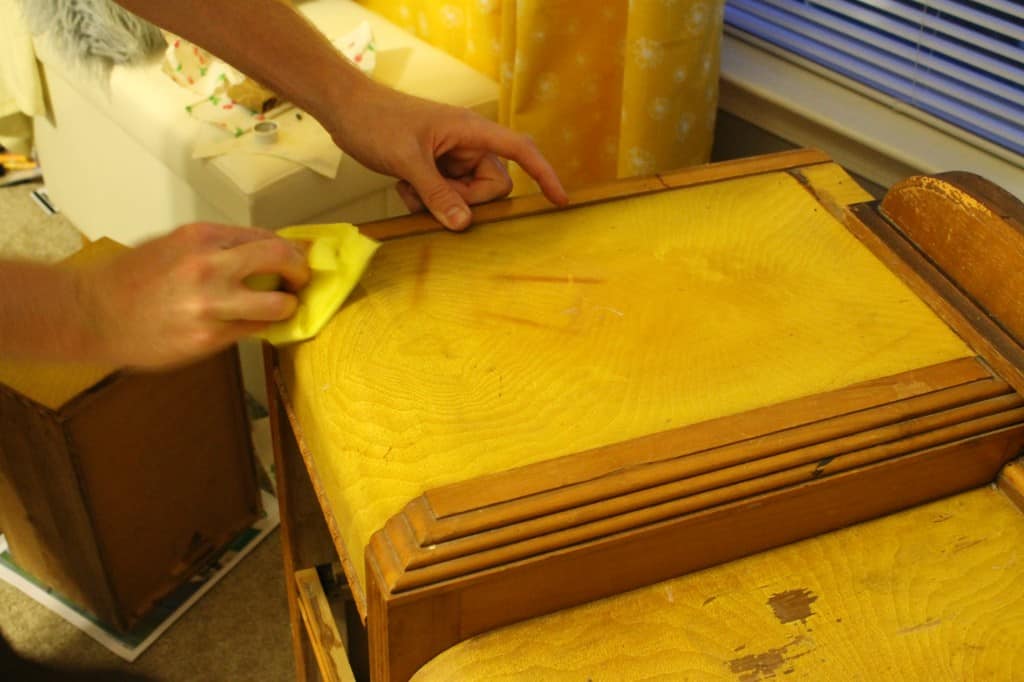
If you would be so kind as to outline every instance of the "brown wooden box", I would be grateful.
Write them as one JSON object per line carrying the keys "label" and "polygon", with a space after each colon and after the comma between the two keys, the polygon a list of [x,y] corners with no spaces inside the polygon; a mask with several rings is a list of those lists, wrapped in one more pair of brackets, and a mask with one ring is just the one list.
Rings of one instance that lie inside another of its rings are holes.
{"label": "brown wooden box", "polygon": [[[33,576],[118,629],[131,629],[155,602],[189,578],[209,556],[251,523],[261,512],[236,349],[231,349],[191,366],[160,373],[111,372],[99,367],[26,365],[0,362],[0,525],[16,562]],[[89,259],[112,248],[110,242],[90,246],[76,258]]]}

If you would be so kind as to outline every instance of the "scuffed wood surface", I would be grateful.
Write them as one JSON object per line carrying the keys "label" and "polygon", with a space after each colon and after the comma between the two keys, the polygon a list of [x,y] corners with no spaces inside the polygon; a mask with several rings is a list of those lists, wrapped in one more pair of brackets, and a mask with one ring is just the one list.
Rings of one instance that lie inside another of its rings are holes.
{"label": "scuffed wood surface", "polygon": [[848,681],[877,680],[1011,680],[1024,678],[1024,650],[1018,644],[1024,633],[1024,517],[1000,491],[988,487],[618,596],[489,632],[457,645],[432,660],[413,678],[415,682],[466,681],[509,682],[526,679],[538,682],[573,679],[684,680],[750,682],[767,679]]}
{"label": "scuffed wood surface", "polygon": [[[487,225],[467,234],[436,233],[386,242],[349,303],[316,340],[282,352],[282,374],[318,480],[356,572],[363,573],[362,553],[371,535],[402,507],[427,489],[777,403],[972,355],[968,347],[788,174],[778,171]],[[365,589],[362,574],[352,590]]]}

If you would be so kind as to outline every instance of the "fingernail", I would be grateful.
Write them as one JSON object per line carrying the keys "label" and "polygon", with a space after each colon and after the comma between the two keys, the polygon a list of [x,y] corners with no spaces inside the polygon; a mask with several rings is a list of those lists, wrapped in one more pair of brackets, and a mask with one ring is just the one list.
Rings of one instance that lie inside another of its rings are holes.
{"label": "fingernail", "polygon": [[446,214],[446,227],[457,230],[463,229],[468,225],[470,218],[468,211],[460,207],[456,206],[448,210]]}

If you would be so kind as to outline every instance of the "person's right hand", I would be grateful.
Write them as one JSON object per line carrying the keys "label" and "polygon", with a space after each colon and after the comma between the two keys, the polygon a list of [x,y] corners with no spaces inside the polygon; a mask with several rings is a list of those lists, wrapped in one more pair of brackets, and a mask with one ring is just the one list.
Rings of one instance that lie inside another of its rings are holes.
{"label": "person's right hand", "polygon": [[[78,284],[79,299],[97,345],[96,358],[118,365],[153,368],[177,365],[211,354],[272,323],[292,316],[298,304],[293,292],[307,284],[310,275],[305,256],[299,247],[267,230],[198,222],[181,227],[171,233],[116,256],[112,261],[82,272]],[[242,281],[252,274],[279,274],[289,291],[254,291]]]}
{"label": "person's right hand", "polygon": [[472,218],[470,206],[506,196],[512,189],[512,183],[502,158],[516,162],[534,179],[549,200],[560,206],[568,203],[568,197],[555,171],[529,137],[493,122],[468,109],[417,98],[365,79],[356,79],[343,94],[343,99],[323,114],[321,119],[339,146],[367,168],[399,178],[398,192],[410,211],[428,209],[442,225],[453,230],[463,230],[470,225]]}

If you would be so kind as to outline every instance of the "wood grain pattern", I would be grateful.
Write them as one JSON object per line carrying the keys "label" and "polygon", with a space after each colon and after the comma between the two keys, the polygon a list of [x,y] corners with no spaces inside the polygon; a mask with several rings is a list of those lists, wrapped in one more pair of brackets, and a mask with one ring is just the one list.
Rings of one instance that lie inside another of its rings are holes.
{"label": "wood grain pattern", "polygon": [[[651,485],[675,478],[680,474],[695,475],[719,468],[728,462],[716,449],[734,442],[742,446],[743,458],[753,460],[766,453],[765,448],[770,442],[770,452],[809,446],[935,411],[937,406],[952,406],[1008,392],[992,380],[990,371],[975,358],[964,358],[769,406],[582,452],[428,490],[422,498],[438,521],[430,534],[411,518],[418,537],[425,543],[442,541],[454,535],[446,519],[473,511],[475,532],[493,527],[487,520],[496,516],[506,523],[522,520],[499,506],[506,501],[539,496],[548,491],[564,492],[567,486],[584,486],[622,473],[626,467],[633,467]],[[626,482],[625,488],[643,487],[638,481]],[[557,508],[528,511],[529,517]],[[685,457],[682,471],[671,471]]]}
{"label": "wood grain pattern", "polygon": [[[900,457],[651,525],[646,528],[586,544],[510,570],[502,568],[431,589],[415,590],[387,599],[387,618],[379,617],[371,600],[368,621],[371,644],[383,637],[391,642],[385,648],[391,660],[375,662],[374,680],[406,680],[426,662],[456,641],[497,627],[718,564],[990,482],[1004,463],[1021,452],[1024,427],[1019,425],[976,438],[940,446],[906,457]],[[371,582],[384,581],[384,575],[370,554]],[[596,572],[596,565],[610,569]]]}
{"label": "wood grain pattern", "polygon": [[[389,239],[354,297],[317,340],[282,353],[279,374],[287,413],[357,598],[363,594],[374,680],[402,680],[451,643],[495,627],[669,578],[989,482],[1024,447],[1024,404],[1012,377],[997,379],[942,319],[976,347],[977,328],[929,310],[913,278],[906,285],[892,251],[848,207],[871,198],[836,167],[812,152],[797,164],[794,157],[631,180],[581,193],[570,211],[554,212],[534,199],[497,205],[481,217],[495,222],[461,236],[438,232],[420,217],[369,227],[374,236]],[[769,604],[784,625],[809,618],[807,594],[795,589]],[[751,676],[766,658],[739,659],[732,673]],[[363,575],[358,558],[373,530]]]}
{"label": "wood grain pattern", "polygon": [[[524,497],[516,494],[515,485],[504,500],[494,505],[490,496],[442,519],[437,516],[426,495],[407,506],[403,514],[388,521],[381,542],[370,541],[392,594],[500,566],[685,514],[879,461],[974,437],[1024,422],[1024,400],[1003,382],[989,379],[962,387],[970,391],[950,389],[802,427],[785,427],[752,439],[735,441],[744,414],[718,423],[720,443],[695,453],[678,455],[656,464],[627,464],[607,476],[564,485],[557,489]],[[798,413],[807,405],[789,405]],[[528,468],[517,472],[530,477]]]}
{"label": "wood grain pattern", "polygon": [[[391,241],[382,247],[355,296],[316,340],[284,351],[281,370],[312,466],[357,573],[368,538],[411,500],[431,488],[648,435],[971,355],[967,346],[786,173],[767,173],[489,225],[464,235],[438,233]],[[360,575],[353,589],[358,595],[364,582]]]}
{"label": "wood grain pattern", "polygon": [[356,682],[348,661],[345,642],[339,630],[315,569],[303,569],[294,574],[297,592],[299,609],[311,640],[311,646],[318,664],[321,679],[325,682]]}
{"label": "wood grain pattern", "polygon": [[1018,559],[1024,536],[1024,517],[997,491],[986,487],[734,562],[480,635],[442,653],[412,677],[417,682],[511,682],[525,679],[555,682],[570,679],[688,680],[742,682],[762,680],[948,680],[979,681],[1020,679],[1024,674],[1024,655],[1017,643],[1024,631],[1024,574]]}

